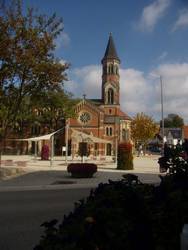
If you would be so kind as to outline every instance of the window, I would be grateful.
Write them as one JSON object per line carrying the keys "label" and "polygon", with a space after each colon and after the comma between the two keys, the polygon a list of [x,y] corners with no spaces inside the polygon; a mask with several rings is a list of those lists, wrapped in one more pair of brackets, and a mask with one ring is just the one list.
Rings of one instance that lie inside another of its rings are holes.
{"label": "window", "polygon": [[34,124],[31,128],[31,135],[39,135],[40,134],[40,130],[41,128],[39,124]]}
{"label": "window", "polygon": [[114,92],[112,88],[109,88],[108,93],[107,91],[107,96],[108,104],[113,104],[114,102]]}
{"label": "window", "polygon": [[110,127],[109,131],[109,135],[112,136],[112,127]]}
{"label": "window", "polygon": [[113,74],[113,70],[114,72],[113,68],[113,64],[110,64],[108,67],[108,74]]}
{"label": "window", "polygon": [[112,136],[112,127],[106,127],[106,135],[108,136]]}
{"label": "window", "polygon": [[91,119],[91,117],[89,113],[85,112],[83,113],[81,113],[79,117],[80,122],[84,124],[88,123]]}
{"label": "window", "polygon": [[115,66],[115,74],[118,75],[119,74],[118,70],[118,66]]}

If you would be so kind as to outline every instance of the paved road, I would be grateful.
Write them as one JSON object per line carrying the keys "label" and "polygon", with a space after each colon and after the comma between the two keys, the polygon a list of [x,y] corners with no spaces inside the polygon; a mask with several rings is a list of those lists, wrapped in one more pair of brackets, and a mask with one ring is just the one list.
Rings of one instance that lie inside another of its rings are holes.
{"label": "paved road", "polygon": [[[0,250],[32,250],[34,246],[39,242],[39,238],[44,230],[40,228],[40,224],[47,220],[56,218],[60,220],[62,219],[64,214],[66,214],[72,210],[74,205],[74,202],[88,195],[90,187],[96,187],[101,182],[107,182],[109,179],[114,180],[121,179],[123,173],[130,172],[138,175],[141,181],[148,183],[155,183],[159,182],[157,160],[154,156],[150,158],[135,158],[135,170],[131,171],[118,171],[114,169],[114,166],[101,166],[94,178],[88,179],[72,179],[62,165],[55,166],[50,171],[47,167],[41,166],[29,168],[26,174],[9,179],[0,181]],[[51,185],[59,181],[73,181],[73,184],[59,185]]]}
{"label": "paved road", "polygon": [[43,231],[44,230],[40,228],[40,224],[47,220],[56,218],[60,220],[62,219],[64,214],[66,214],[73,209],[74,202],[89,195],[89,189],[75,189],[69,190],[63,189],[65,190],[50,190],[10,192],[0,192],[0,199],[1,203],[0,208],[0,250],[31,250],[39,241],[40,236]]}
{"label": "paved road", "polygon": [[[79,188],[73,185],[75,188],[66,189],[65,184],[62,189],[56,190],[40,190],[42,189],[34,190],[24,190],[22,185],[26,182],[19,177],[16,184],[21,184],[19,188],[21,191],[3,191],[2,189],[6,182],[1,183],[0,190],[0,250],[32,250],[33,246],[37,244],[43,231],[40,227],[41,223],[55,218],[61,220],[64,214],[66,214],[72,210],[74,206],[74,202],[78,201],[80,198],[87,197],[89,193],[90,188]],[[153,174],[138,174],[143,181],[150,183],[158,181],[158,176]],[[48,172],[48,178],[46,178],[47,173],[43,172],[45,180],[52,181],[52,177],[57,177],[57,173]],[[8,180],[8,187],[11,183],[14,189],[16,180],[12,179],[12,182]],[[27,181],[31,178],[26,176],[24,177]],[[42,179],[42,174],[39,172],[40,179]],[[31,180],[35,179],[33,175]],[[53,175],[50,177],[50,173]]]}

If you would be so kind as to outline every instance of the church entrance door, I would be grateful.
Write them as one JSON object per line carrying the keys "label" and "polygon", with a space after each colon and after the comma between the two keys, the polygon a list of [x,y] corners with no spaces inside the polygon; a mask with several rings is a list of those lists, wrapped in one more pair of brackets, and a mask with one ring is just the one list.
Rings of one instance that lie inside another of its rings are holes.
{"label": "church entrance door", "polygon": [[105,145],[107,145],[106,148],[106,154],[107,156],[111,156],[112,149],[112,145],[109,143],[107,144]]}

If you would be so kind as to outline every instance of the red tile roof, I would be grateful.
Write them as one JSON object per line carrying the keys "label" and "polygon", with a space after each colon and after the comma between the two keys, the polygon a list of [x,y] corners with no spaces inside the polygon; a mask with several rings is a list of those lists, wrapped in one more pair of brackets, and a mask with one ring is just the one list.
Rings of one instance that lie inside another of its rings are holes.
{"label": "red tile roof", "polygon": [[130,117],[125,113],[121,110],[119,112],[119,116],[125,119],[126,120],[132,120],[131,117]]}

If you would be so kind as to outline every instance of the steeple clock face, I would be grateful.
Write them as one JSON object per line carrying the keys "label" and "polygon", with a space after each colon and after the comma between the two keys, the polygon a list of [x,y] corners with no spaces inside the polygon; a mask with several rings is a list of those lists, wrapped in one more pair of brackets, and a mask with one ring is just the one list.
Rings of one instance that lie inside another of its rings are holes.
{"label": "steeple clock face", "polygon": [[86,112],[82,112],[79,116],[78,120],[79,120],[80,123],[84,124],[88,124],[90,122],[91,118],[91,117],[90,113]]}

